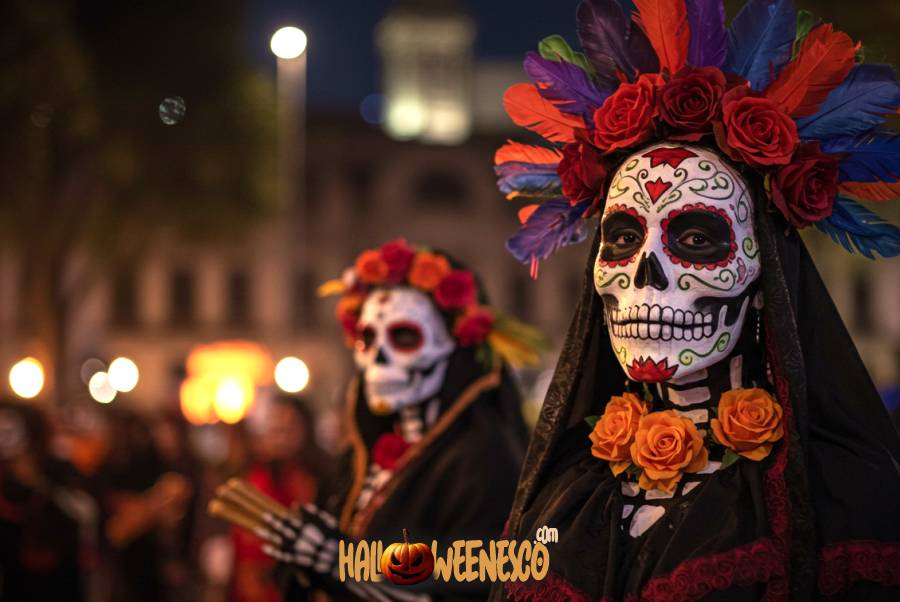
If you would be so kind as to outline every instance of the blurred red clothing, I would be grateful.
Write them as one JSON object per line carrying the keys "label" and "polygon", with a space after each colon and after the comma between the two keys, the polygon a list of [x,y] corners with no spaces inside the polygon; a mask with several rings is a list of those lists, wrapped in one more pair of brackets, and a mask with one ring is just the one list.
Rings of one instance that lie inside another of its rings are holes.
{"label": "blurred red clothing", "polygon": [[[271,578],[271,574],[277,562],[262,551],[262,545],[259,539],[242,530],[231,529],[235,548],[235,566],[232,593],[232,602],[282,602],[282,596]],[[315,498],[317,486],[315,477],[300,466],[289,462],[279,462],[268,464],[256,464],[251,467],[246,476],[247,482],[286,506],[295,506],[313,502]]]}

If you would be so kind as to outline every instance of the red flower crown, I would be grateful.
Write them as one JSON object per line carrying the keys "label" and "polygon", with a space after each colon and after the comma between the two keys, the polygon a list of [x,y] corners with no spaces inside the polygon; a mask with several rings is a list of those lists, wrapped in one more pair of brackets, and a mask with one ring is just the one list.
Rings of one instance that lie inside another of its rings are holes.
{"label": "red flower crown", "polygon": [[634,0],[638,10],[629,22],[617,0],[583,0],[577,9],[578,32],[585,54],[573,51],[559,35],[542,40],[538,53],[528,53],[523,66],[534,83],[513,85],[504,96],[505,109],[514,122],[543,136],[551,146],[526,145],[510,141],[498,150],[495,159],[499,187],[508,198],[537,201],[520,209],[521,230],[507,242],[507,249],[536,273],[537,263],[560,247],[585,239],[584,220],[600,210],[607,181],[624,154],[656,141],[704,142],[717,147],[725,156],[760,173],[770,203],[797,229],[814,224],[851,252],[855,249],[868,257],[900,255],[900,231],[855,201],[890,201],[900,197],[900,137],[882,128],[886,116],[900,109],[900,88],[889,66],[860,64],[861,47],[846,35],[794,8],[792,0],[750,0],[727,31],[722,0]]}

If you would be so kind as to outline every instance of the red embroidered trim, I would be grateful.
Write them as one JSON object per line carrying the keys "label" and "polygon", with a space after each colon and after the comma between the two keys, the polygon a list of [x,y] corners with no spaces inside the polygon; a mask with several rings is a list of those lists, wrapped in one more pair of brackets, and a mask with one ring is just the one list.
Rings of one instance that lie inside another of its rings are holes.
{"label": "red embroidered trim", "polygon": [[539,581],[531,580],[524,582],[507,582],[504,587],[505,594],[510,598],[519,602],[527,601],[536,602],[589,602],[590,598],[560,576],[549,572],[544,579]]}
{"label": "red embroidered trim", "polygon": [[824,596],[833,596],[848,590],[853,583],[860,581],[866,581],[888,586],[900,586],[900,543],[890,543],[871,541],[848,541],[824,546],[819,554],[818,580],[818,589]]}

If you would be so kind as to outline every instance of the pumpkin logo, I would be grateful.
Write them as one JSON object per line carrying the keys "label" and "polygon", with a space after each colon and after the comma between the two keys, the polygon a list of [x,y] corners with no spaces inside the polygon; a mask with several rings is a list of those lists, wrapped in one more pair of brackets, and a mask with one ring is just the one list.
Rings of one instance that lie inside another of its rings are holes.
{"label": "pumpkin logo", "polygon": [[419,583],[429,578],[433,574],[435,560],[430,547],[423,543],[409,543],[409,531],[404,528],[403,532],[404,542],[391,544],[384,551],[381,558],[381,571],[385,578],[397,585],[409,585]]}

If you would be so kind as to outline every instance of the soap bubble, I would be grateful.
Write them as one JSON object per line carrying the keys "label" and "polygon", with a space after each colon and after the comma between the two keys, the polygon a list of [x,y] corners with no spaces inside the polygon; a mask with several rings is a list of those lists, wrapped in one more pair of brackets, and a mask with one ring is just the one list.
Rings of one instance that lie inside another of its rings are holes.
{"label": "soap bubble", "polygon": [[162,122],[167,125],[174,125],[178,123],[184,118],[186,107],[184,99],[178,96],[164,98],[159,105],[159,116]]}

